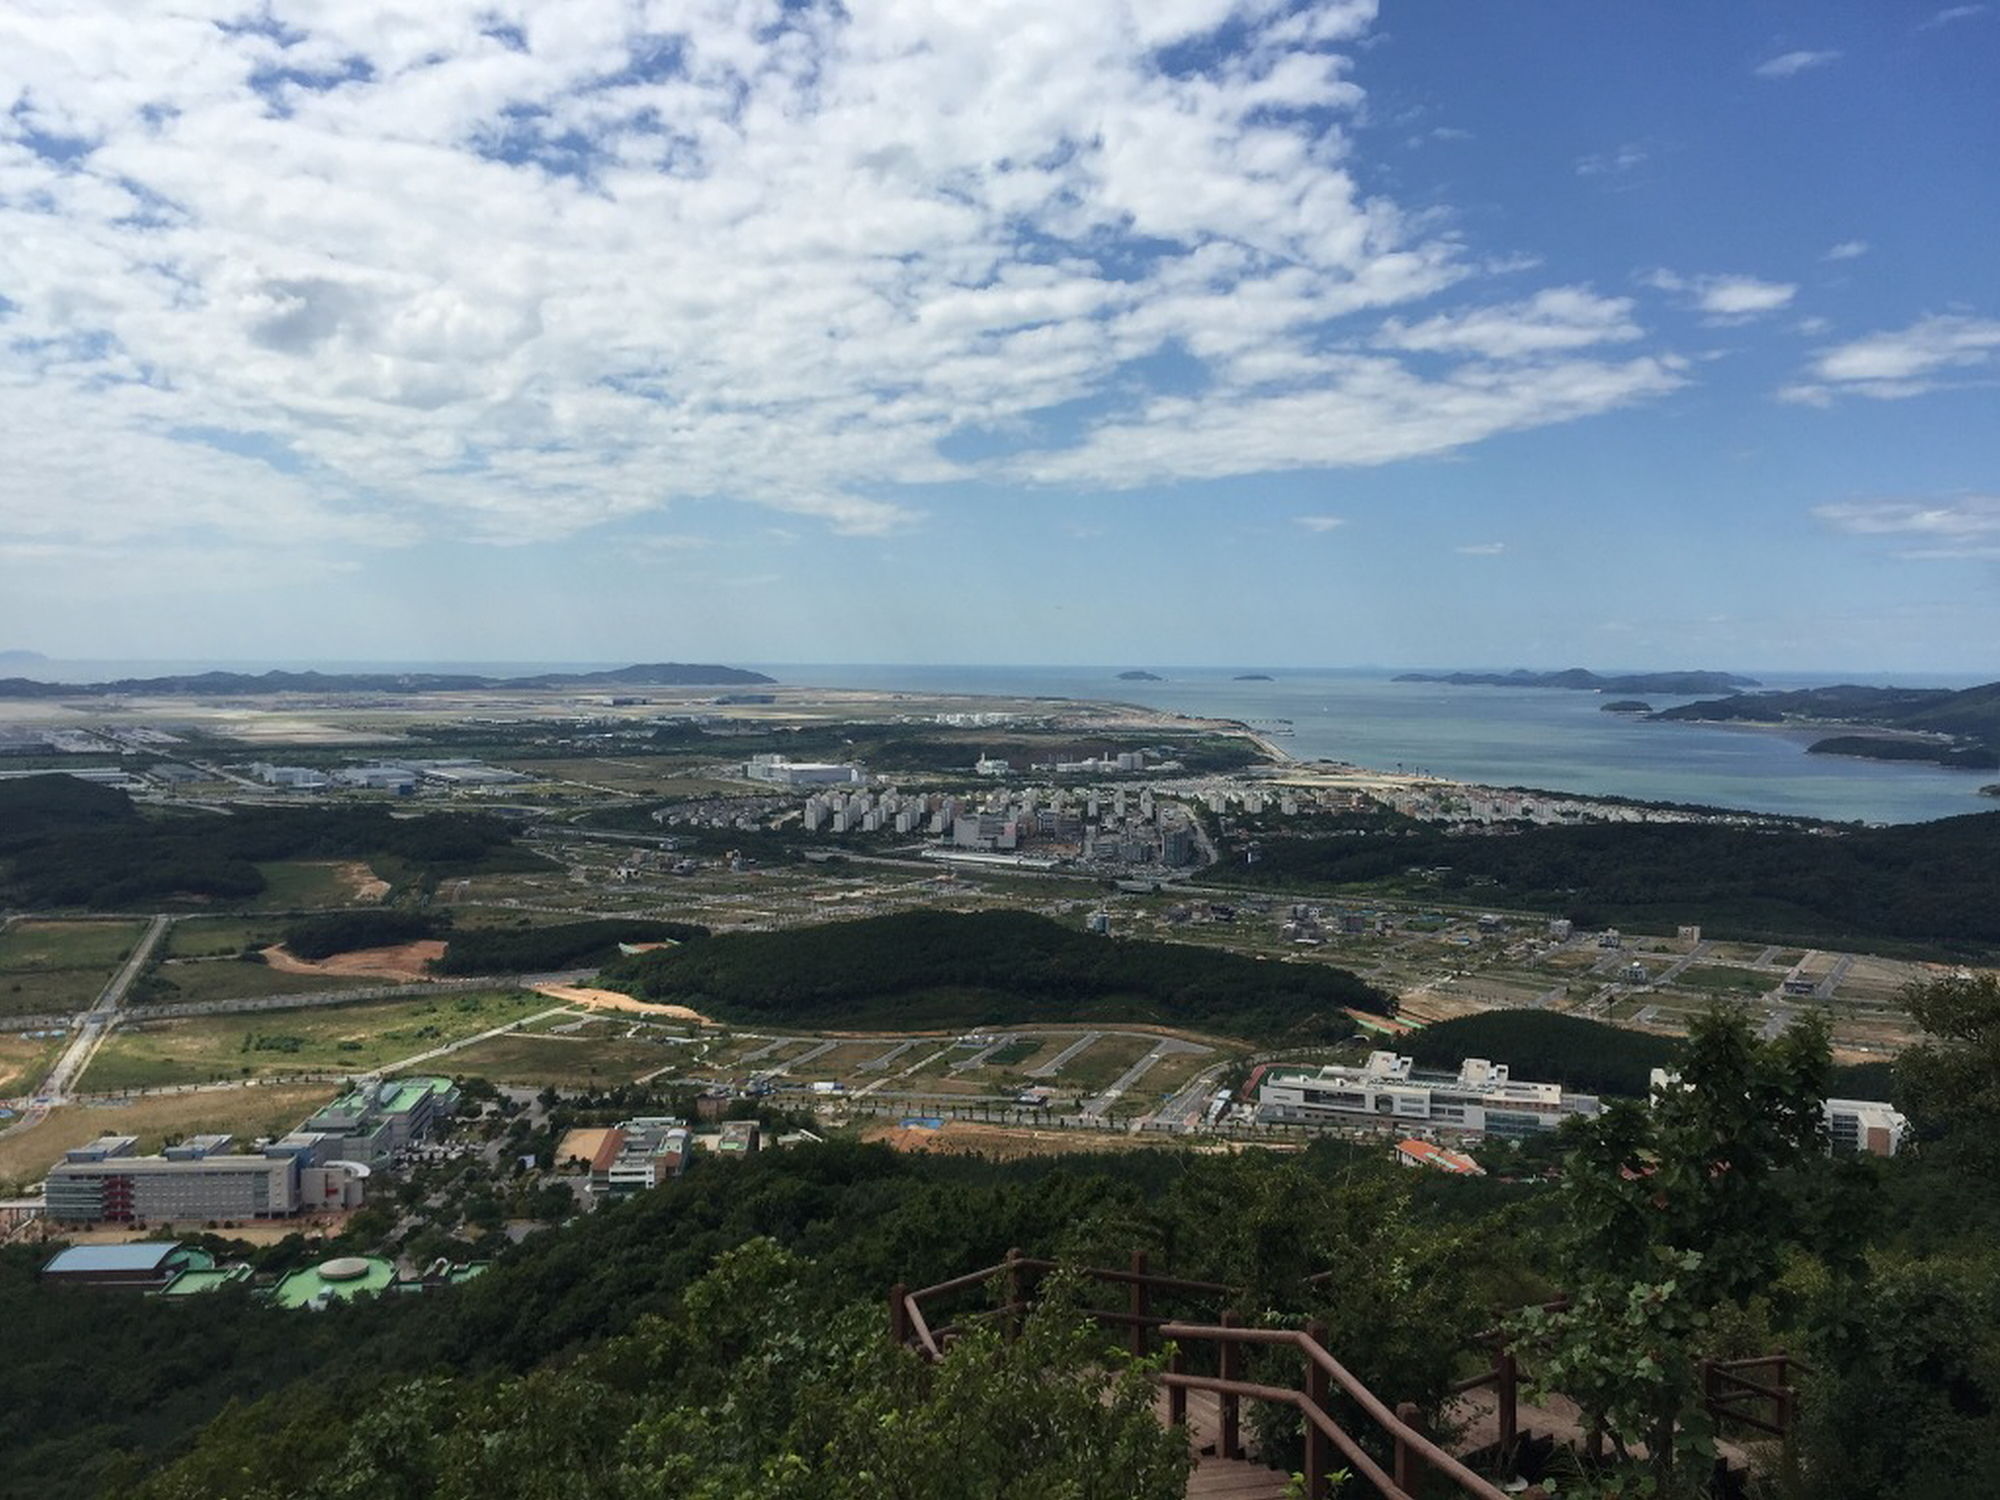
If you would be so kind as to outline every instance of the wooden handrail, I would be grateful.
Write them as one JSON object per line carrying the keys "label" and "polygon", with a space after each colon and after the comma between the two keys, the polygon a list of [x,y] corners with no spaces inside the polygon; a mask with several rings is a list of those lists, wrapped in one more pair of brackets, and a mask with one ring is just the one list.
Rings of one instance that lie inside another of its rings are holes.
{"label": "wooden handrail", "polygon": [[1240,1328],[1172,1323],[1161,1330],[1170,1339],[1291,1347],[1327,1374],[1400,1447],[1412,1452],[1482,1500],[1506,1500],[1505,1494],[1411,1426],[1390,1409],[1316,1340],[1297,1330]]}

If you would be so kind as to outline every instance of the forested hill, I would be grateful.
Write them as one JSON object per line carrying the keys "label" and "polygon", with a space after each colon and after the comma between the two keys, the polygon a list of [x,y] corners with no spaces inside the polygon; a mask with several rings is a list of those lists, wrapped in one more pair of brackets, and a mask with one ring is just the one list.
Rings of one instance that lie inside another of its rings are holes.
{"label": "forested hill", "polygon": [[0,698],[43,698],[114,694],[186,695],[243,695],[294,692],[328,693],[431,692],[488,689],[548,689],[630,686],[742,686],[774,683],[775,679],[754,671],[712,664],[654,663],[586,673],[551,673],[519,678],[417,672],[339,673],[270,671],[259,674],[219,671],[145,678],[129,678],[85,684],[53,683],[18,677],[0,678]]}
{"label": "forested hill", "polygon": [[1318,840],[1261,836],[1259,862],[1247,866],[1233,844],[1203,879],[1289,890],[1325,889],[1545,912],[1584,924],[1668,932],[1681,923],[1700,923],[1711,936],[1757,941],[1842,945],[1901,941],[1980,952],[2000,947],[2000,812],[1913,824],[1828,833],[1709,824],[1611,824],[1571,827],[1530,827],[1488,834],[1452,834],[1428,825],[1397,832]]}
{"label": "forested hill", "polygon": [[1751,693],[1677,706],[1653,714],[1654,719],[1703,722],[1734,721],[1773,723],[1788,721],[1861,725],[1953,735],[1991,747],[2000,747],[2000,682],[1959,690],[1861,686],[1849,684],[1793,691]]}
{"label": "forested hill", "polygon": [[[1397,1044],[1423,1067],[1454,1071],[1465,1059],[1476,1057],[1506,1063],[1516,1081],[1555,1082],[1583,1093],[1642,1099],[1648,1096],[1652,1069],[1673,1067],[1683,1044],[1677,1039],[1550,1011],[1499,1010],[1452,1018],[1423,1026]],[[1828,1090],[1832,1097],[1894,1099],[1897,1093],[1890,1064],[1877,1062],[1834,1067]]]}
{"label": "forested hill", "polygon": [[117,908],[180,898],[244,900],[266,889],[259,862],[293,859],[393,859],[418,877],[483,870],[546,868],[547,861],[514,846],[512,826],[487,814],[434,814],[413,818],[394,817],[387,808],[244,808],[229,816],[189,813],[157,818],[144,818],[124,793],[57,774],[0,782],[0,899],[23,906]]}
{"label": "forested hill", "polygon": [[1625,693],[1686,694],[1728,692],[1761,685],[1754,679],[1717,671],[1679,671],[1602,675],[1578,667],[1559,671],[1536,672],[1518,669],[1508,672],[1403,673],[1392,679],[1397,682],[1412,682],[1542,688]]}
{"label": "forested hill", "polygon": [[602,981],[646,999],[686,1004],[722,1019],[749,1024],[843,1028],[949,1028],[1037,1022],[1151,1023],[1256,1039],[1317,1040],[1352,1034],[1348,1007],[1385,1015],[1393,1012],[1392,998],[1347,971],[1320,964],[1272,962],[1171,943],[1114,939],[1078,932],[1029,912],[997,911],[960,914],[923,910],[781,932],[721,934],[698,943],[621,960],[605,970]]}

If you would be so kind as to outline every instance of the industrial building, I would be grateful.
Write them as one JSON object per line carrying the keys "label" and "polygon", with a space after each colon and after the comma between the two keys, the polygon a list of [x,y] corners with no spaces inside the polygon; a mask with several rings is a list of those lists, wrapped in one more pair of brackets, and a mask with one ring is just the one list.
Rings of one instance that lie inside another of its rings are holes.
{"label": "industrial building", "polygon": [[359,1206],[366,1170],[348,1162],[308,1158],[276,1142],[255,1154],[230,1154],[228,1136],[200,1136],[153,1156],[136,1156],[134,1136],[106,1136],[69,1152],[47,1175],[44,1196],[46,1216],[53,1221],[73,1223],[154,1223],[264,1219]]}
{"label": "industrial building", "polygon": [[758,754],[746,765],[744,775],[751,780],[791,786],[806,785],[845,785],[863,783],[867,777],[860,766],[848,764],[794,762],[780,754]]}
{"label": "industrial building", "polygon": [[310,1150],[316,1161],[338,1159],[373,1165],[386,1161],[398,1151],[427,1138],[440,1120],[448,1119],[456,1110],[460,1094],[451,1080],[439,1077],[410,1077],[367,1081],[307,1118],[298,1131],[278,1144],[304,1148],[306,1136],[322,1137]]}
{"label": "industrial building", "polygon": [[1271,1068],[1262,1073],[1256,1115],[1261,1123],[1422,1125],[1472,1134],[1519,1138],[1554,1128],[1567,1116],[1595,1116],[1602,1109],[1597,1097],[1567,1092],[1558,1084],[1511,1081],[1506,1065],[1468,1058],[1456,1074],[1417,1072],[1412,1059],[1387,1051],[1374,1051],[1363,1066],[1329,1065],[1317,1068]]}

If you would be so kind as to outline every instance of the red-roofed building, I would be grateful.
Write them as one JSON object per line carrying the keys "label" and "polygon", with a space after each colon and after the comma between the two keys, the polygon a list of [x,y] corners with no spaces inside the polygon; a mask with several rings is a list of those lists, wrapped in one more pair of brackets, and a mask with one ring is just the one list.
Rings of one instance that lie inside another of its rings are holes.
{"label": "red-roofed building", "polygon": [[1400,1141],[1395,1148],[1398,1162],[1411,1167],[1430,1167],[1455,1175],[1484,1175],[1484,1170],[1467,1154],[1414,1138]]}

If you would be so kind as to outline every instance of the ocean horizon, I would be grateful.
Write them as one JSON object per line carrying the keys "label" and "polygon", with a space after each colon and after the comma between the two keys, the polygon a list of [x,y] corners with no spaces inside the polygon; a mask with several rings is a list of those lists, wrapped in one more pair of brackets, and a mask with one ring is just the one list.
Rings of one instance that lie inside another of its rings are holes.
{"label": "ocean horizon", "polygon": [[[743,662],[789,686],[923,694],[1125,702],[1156,711],[1290,726],[1273,743],[1297,760],[1340,760],[1371,769],[1425,771],[1451,780],[1844,821],[1903,823],[2000,809],[1980,788],[1995,775],[1914,764],[1807,755],[1805,747],[1828,731],[1646,721],[1602,712],[1603,696],[1590,691],[1394,682],[1402,672],[1470,669],[1425,667],[1091,666]],[[78,683],[209,671],[446,672],[509,677],[619,667],[628,661],[522,662],[293,660],[16,660],[7,674]],[[1968,674],[1763,672],[1742,670],[1772,690],[1846,682],[1919,687],[1970,687],[1983,679]],[[1685,696],[1647,695],[1655,709],[1695,700]],[[1159,681],[1123,681],[1119,672],[1152,671]],[[1269,681],[1237,681],[1245,673],[1263,673]]]}

